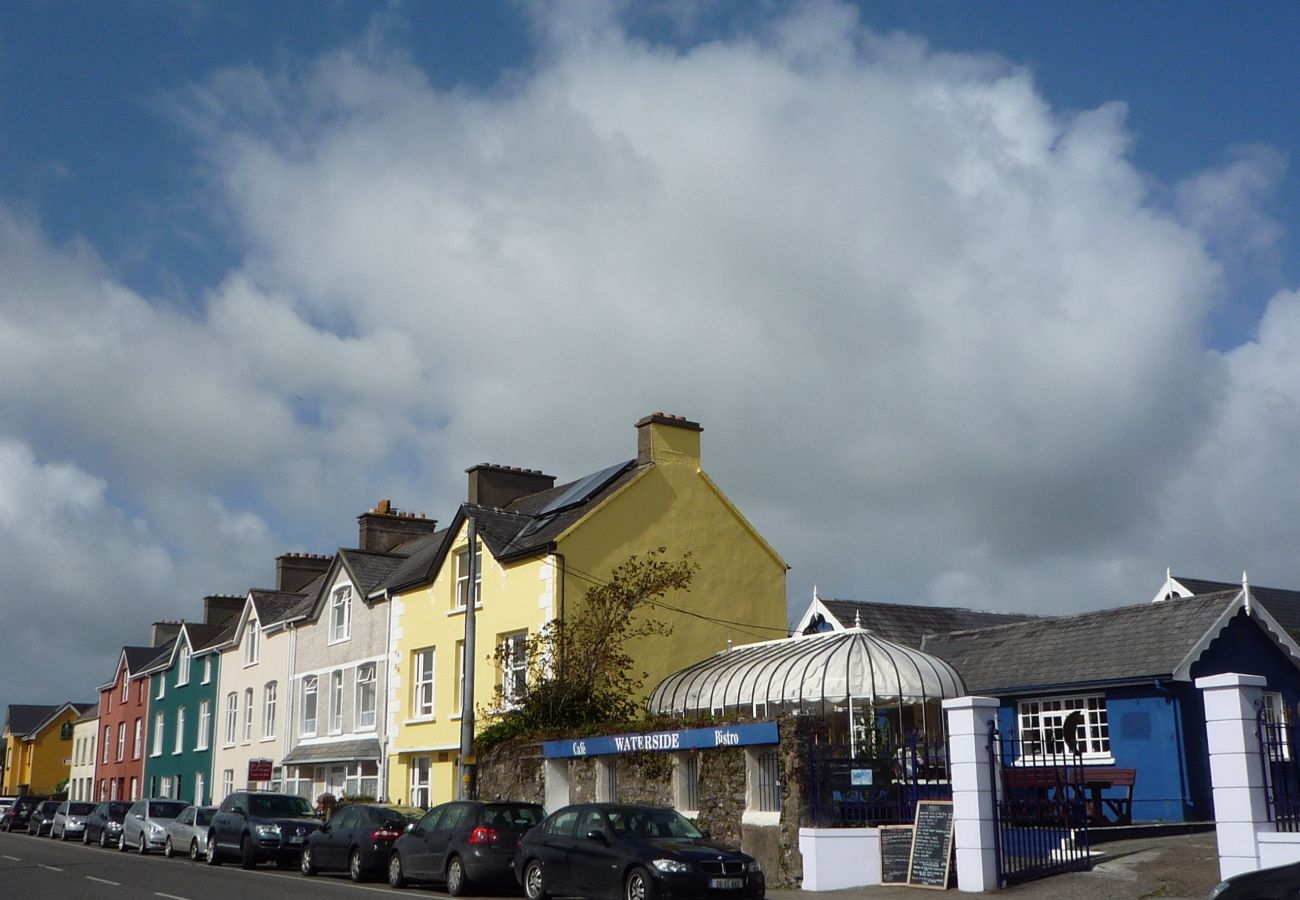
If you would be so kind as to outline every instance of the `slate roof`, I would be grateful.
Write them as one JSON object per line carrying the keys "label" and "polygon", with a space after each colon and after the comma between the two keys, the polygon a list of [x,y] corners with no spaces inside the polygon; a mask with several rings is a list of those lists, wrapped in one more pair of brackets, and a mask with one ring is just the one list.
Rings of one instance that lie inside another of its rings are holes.
{"label": "slate roof", "polygon": [[819,598],[820,602],[844,628],[852,628],[858,620],[861,627],[888,641],[920,649],[926,635],[991,627],[1038,618],[1032,615],[1020,613],[1012,614],[986,612],[954,607],[927,606],[838,599]]}
{"label": "slate roof", "polygon": [[[423,547],[370,592],[372,596],[385,591],[395,591],[426,584],[436,576],[450,549],[451,540],[459,531],[468,516],[473,516],[481,539],[494,558],[501,561],[547,551],[562,534],[587,515],[601,502],[638,476],[649,464],[638,466],[635,460],[629,460],[564,484],[518,498],[500,509],[463,503],[447,529],[429,536],[430,544]],[[593,484],[591,490],[573,498],[562,506],[548,511],[549,506],[564,499],[577,485],[605,471],[611,472],[602,484]]]}
{"label": "slate roof", "polygon": [[126,656],[128,670],[133,676],[147,668],[161,657],[170,654],[174,641],[169,641],[158,647],[127,646],[122,649]]}
{"label": "slate roof", "polygon": [[338,555],[346,565],[354,580],[355,587],[362,596],[366,595],[395,571],[410,554],[410,545],[417,542],[412,541],[384,553],[355,549],[339,549]]}
{"label": "slate roof", "polygon": [[43,705],[19,704],[10,704],[7,710],[5,723],[11,735],[25,735],[31,732],[51,715],[61,708],[65,704]]}
{"label": "slate roof", "polygon": [[192,653],[197,653],[223,642],[223,635],[233,632],[233,627],[230,623],[217,625],[198,623],[185,623],[185,629],[189,638]]}
{"label": "slate roof", "polygon": [[89,704],[68,702],[50,707],[50,713],[28,731],[28,740],[35,740],[39,732],[43,730],[56,719],[69,707],[79,716],[75,721],[79,721],[88,710],[95,710],[97,718],[98,702]]}
{"label": "slate roof", "polygon": [[1072,616],[1048,617],[991,628],[929,636],[921,647],[927,652],[945,659],[960,672],[972,694],[1006,694],[1032,689],[1110,682],[1114,683],[1172,676],[1189,653],[1214,626],[1239,596],[1240,585],[1227,591],[1168,602],[1113,608]]}
{"label": "slate roof", "polygon": [[[1253,600],[1263,605],[1292,638],[1300,641],[1300,591],[1256,586],[1250,583],[1249,588]],[[1174,576],[1176,581],[1197,596],[1241,589],[1240,583],[1237,584]],[[1176,598],[1167,602],[1180,602],[1187,598]]]}
{"label": "slate roof", "polygon": [[[250,590],[249,595],[252,600],[259,624],[263,627],[293,619],[309,611],[315,599],[316,591],[309,594],[256,588]],[[312,583],[319,584],[319,579]]]}
{"label": "slate roof", "polygon": [[308,763],[340,762],[360,760],[379,760],[382,756],[380,742],[375,738],[354,740],[338,741],[320,744],[297,745],[283,760],[283,764],[290,765]]}

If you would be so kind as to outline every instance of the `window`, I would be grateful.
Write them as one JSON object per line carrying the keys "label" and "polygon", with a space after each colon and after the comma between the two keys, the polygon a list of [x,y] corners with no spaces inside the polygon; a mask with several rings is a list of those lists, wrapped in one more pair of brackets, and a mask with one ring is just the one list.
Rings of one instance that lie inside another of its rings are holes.
{"label": "window", "polygon": [[225,745],[232,745],[236,742],[238,722],[238,696],[236,692],[231,692],[227,694],[226,714]]}
{"label": "window", "polygon": [[344,794],[349,797],[368,796],[373,797],[378,795],[378,765],[371,760],[358,763],[352,763],[347,766],[344,787]]}
{"label": "window", "polygon": [[129,701],[129,682],[128,673],[124,671],[122,678],[122,686],[121,701],[124,703]]}
{"label": "window", "polygon": [[202,680],[203,685],[211,682],[212,672],[212,655],[204,658],[204,672]]}
{"label": "window", "polygon": [[[166,678],[165,672],[160,672],[157,677],[158,682],[156,698],[160,700],[165,698]],[[142,680],[142,687],[144,682]]]}
{"label": "window", "polygon": [[244,640],[245,654],[245,665],[249,666],[257,663],[259,659],[259,647],[258,645],[260,633],[255,620],[250,619],[245,628]]}
{"label": "window", "polygon": [[1022,764],[1037,764],[1055,759],[1069,761],[1073,756],[1065,740],[1064,724],[1072,714],[1078,713],[1076,733],[1077,744],[1083,761],[1110,761],[1109,732],[1104,695],[1087,695],[1022,701],[1018,705]]}
{"label": "window", "polygon": [[267,739],[275,737],[276,723],[277,691],[278,683],[273,681],[268,683],[264,686],[263,731],[263,738]]}
{"label": "window", "polygon": [[416,757],[411,760],[411,779],[410,790],[411,806],[428,807],[430,803],[430,791],[431,757]]}
{"label": "window", "polygon": [[374,663],[360,665],[357,670],[356,681],[356,730],[371,730],[375,728],[376,722],[376,667]]}
{"label": "window", "polygon": [[527,662],[527,630],[501,635],[499,642],[501,666],[500,677],[500,689],[502,699],[507,708],[514,706],[522,697],[526,686]]}
{"label": "window", "polygon": [[176,732],[173,753],[176,754],[183,752],[184,744],[185,708],[183,707],[177,709],[176,720]]}
{"label": "window", "polygon": [[159,756],[162,752],[164,733],[164,713],[160,711],[156,713],[153,725],[154,729],[151,752],[151,756]]}
{"label": "window", "polygon": [[596,770],[595,796],[598,802],[617,802],[618,797],[617,786],[617,758],[613,756],[599,758]]}
{"label": "window", "polygon": [[211,725],[211,710],[209,701],[205,699],[200,702],[198,723],[195,750],[206,750],[209,746],[209,737]]}
{"label": "window", "polygon": [[252,687],[245,689],[244,702],[245,706],[244,717],[243,742],[247,743],[251,742],[252,736],[254,707],[253,703],[254,693]]}
{"label": "window", "polygon": [[148,679],[140,679],[137,684],[137,704],[141,705],[145,703],[147,693]]}
{"label": "window", "polygon": [[188,684],[190,677],[191,654],[188,645],[182,644],[178,652],[177,673],[176,685],[180,686]]}
{"label": "window", "polygon": [[172,797],[172,778],[169,776],[162,776],[161,781],[160,796],[169,799]]}
{"label": "window", "polygon": [[1263,744],[1271,761],[1277,762],[1291,759],[1289,734],[1292,717],[1282,695],[1277,692],[1262,692],[1263,708]]}
{"label": "window", "polygon": [[132,757],[134,759],[140,758],[142,754],[143,736],[143,726],[142,719],[136,718],[134,724],[134,733]]}
{"label": "window", "polygon": [[[456,558],[456,588],[455,605],[457,609],[465,608],[467,595],[469,588],[469,548],[458,551]],[[473,592],[475,605],[478,606],[481,602],[482,556],[482,547],[481,543],[476,542],[475,555],[475,579]]]}
{"label": "window", "polygon": [[341,733],[343,729],[343,673],[340,669],[331,673],[330,689],[329,726],[330,733],[335,734]]}
{"label": "window", "polygon": [[414,679],[412,698],[413,707],[411,712],[414,718],[432,718],[434,714],[434,647],[414,651],[413,667]]}
{"label": "window", "polygon": [[780,785],[780,760],[778,752],[773,748],[763,750],[746,750],[747,804],[748,809],[763,812],[778,812],[781,808]]}
{"label": "window", "polygon": [[352,589],[350,585],[344,585],[334,591],[331,603],[330,630],[329,643],[335,643],[350,639],[351,604],[352,600]]}
{"label": "window", "polygon": [[134,776],[130,778],[130,794],[129,799],[134,800],[140,799],[139,794],[139,787],[138,778]]}
{"label": "window", "polygon": [[108,764],[110,760],[110,752],[112,736],[111,733],[111,726],[104,727],[104,735],[102,761],[103,764]]}
{"label": "window", "polygon": [[673,805],[690,818],[695,818],[699,808],[699,754],[694,752],[674,754],[674,763],[672,775]]}
{"label": "window", "polygon": [[222,780],[222,798],[223,800],[233,792],[233,786],[234,774],[232,769],[227,769],[223,771]]}
{"label": "window", "polygon": [[205,798],[204,794],[205,782],[205,777],[203,772],[200,771],[195,773],[195,782],[194,805],[199,806],[204,805]]}
{"label": "window", "polygon": [[317,731],[317,707],[318,681],[317,676],[306,676],[303,683],[303,707],[302,736],[314,736]]}

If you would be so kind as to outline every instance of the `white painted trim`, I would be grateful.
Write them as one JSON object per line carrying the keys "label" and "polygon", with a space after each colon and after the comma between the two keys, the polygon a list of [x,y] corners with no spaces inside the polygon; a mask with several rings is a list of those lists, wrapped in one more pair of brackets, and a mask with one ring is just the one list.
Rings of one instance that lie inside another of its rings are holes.
{"label": "white painted trim", "polygon": [[[1230,603],[1215,622],[1189,651],[1171,675],[1176,680],[1191,681],[1190,669],[1210,645],[1217,638],[1239,611],[1246,608],[1246,591],[1242,590]],[[1300,646],[1286,632],[1261,604],[1251,604],[1250,609],[1251,617],[1259,620],[1265,633],[1272,639],[1277,646],[1288,654],[1295,665],[1300,668]]]}
{"label": "white painted trim", "polygon": [[792,636],[802,635],[804,630],[810,623],[813,616],[818,613],[822,615],[833,631],[842,631],[846,629],[822,602],[820,597],[815,595],[801,618],[792,629]]}
{"label": "white painted trim", "polygon": [[[306,677],[326,675],[336,671],[346,671],[363,665],[372,663],[378,665],[386,662],[386,654],[356,659],[334,664],[317,670],[308,670],[292,673],[291,680],[299,680]],[[378,678],[378,668],[375,676]]]}

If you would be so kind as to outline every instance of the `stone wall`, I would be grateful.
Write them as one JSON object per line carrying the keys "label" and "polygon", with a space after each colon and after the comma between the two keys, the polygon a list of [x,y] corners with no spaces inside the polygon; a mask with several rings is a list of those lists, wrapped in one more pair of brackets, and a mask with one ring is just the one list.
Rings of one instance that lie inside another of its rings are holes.
{"label": "stone wall", "polygon": [[[802,860],[798,847],[798,828],[808,820],[807,765],[808,719],[789,717],[778,720],[779,739],[781,804],[780,824],[771,826],[742,823],[746,805],[746,755],[743,747],[695,751],[699,754],[698,802],[700,807],[697,825],[720,841],[741,847],[762,863],[770,888],[797,887],[802,877]],[[533,742],[501,743],[478,755],[478,799],[516,799],[544,803],[545,789],[544,765],[540,744]],[[615,756],[618,800],[673,807],[672,774],[672,753],[644,752]],[[595,801],[598,768],[611,757],[595,757],[569,760],[570,803]]]}

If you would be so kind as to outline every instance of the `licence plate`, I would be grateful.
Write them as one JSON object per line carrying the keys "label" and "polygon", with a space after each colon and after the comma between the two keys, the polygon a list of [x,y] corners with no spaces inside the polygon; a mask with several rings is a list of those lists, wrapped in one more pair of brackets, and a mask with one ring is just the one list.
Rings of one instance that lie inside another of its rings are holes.
{"label": "licence plate", "polygon": [[711,878],[708,886],[712,889],[726,889],[737,890],[743,888],[745,881],[741,878]]}
{"label": "licence plate", "polygon": [[303,837],[298,835],[293,835],[288,838],[288,844],[301,844],[303,841]]}

